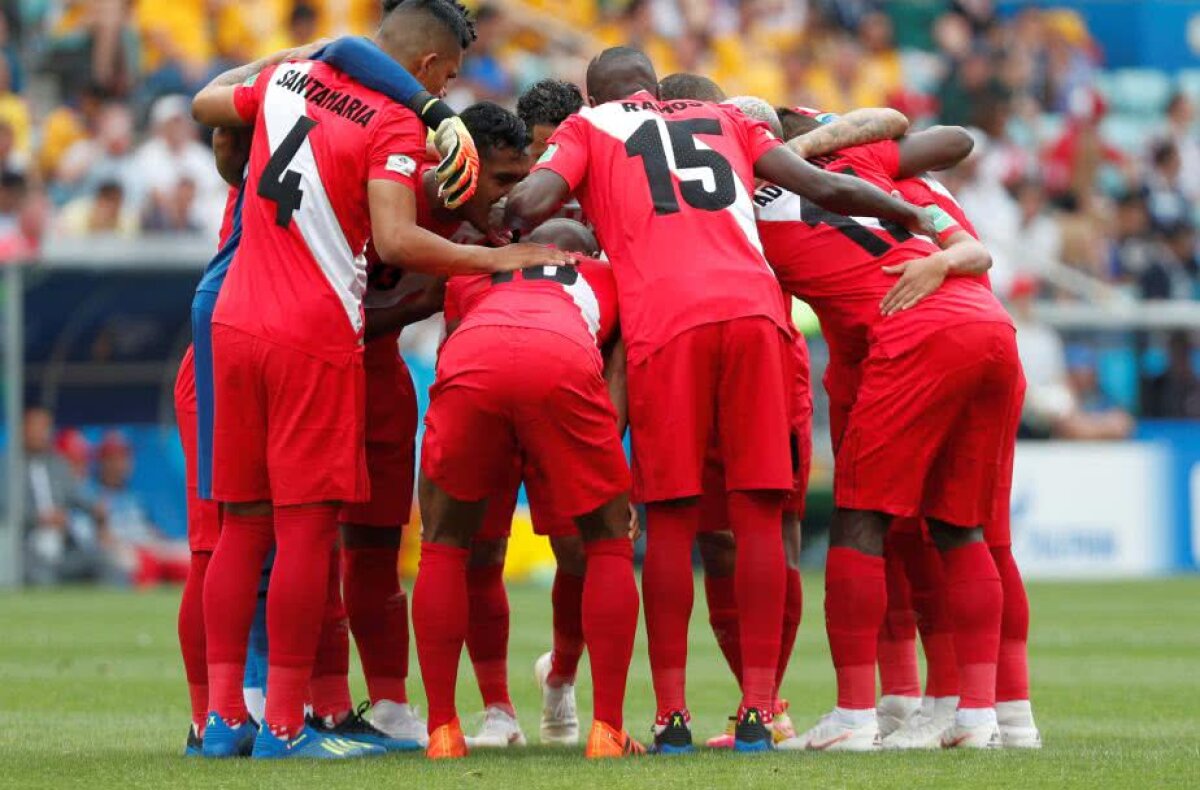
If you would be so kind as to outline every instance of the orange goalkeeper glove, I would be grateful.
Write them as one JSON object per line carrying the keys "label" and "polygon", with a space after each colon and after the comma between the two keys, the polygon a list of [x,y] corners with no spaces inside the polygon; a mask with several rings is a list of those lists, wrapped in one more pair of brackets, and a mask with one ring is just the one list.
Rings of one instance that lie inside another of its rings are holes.
{"label": "orange goalkeeper glove", "polygon": [[434,135],[434,146],[442,159],[436,170],[436,177],[439,184],[439,196],[448,209],[457,209],[474,195],[477,188],[480,164],[476,145],[461,119],[456,116],[442,120]]}

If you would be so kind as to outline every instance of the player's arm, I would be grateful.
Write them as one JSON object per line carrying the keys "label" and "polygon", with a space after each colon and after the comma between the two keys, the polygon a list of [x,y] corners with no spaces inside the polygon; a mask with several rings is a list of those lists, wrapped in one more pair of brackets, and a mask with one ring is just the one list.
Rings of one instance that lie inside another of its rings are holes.
{"label": "player's arm", "polygon": [[623,337],[618,337],[611,345],[605,357],[605,366],[604,375],[608,388],[609,395],[617,414],[618,420],[618,435],[624,437],[628,424],[628,402],[626,384],[626,348]]}
{"label": "player's arm", "polygon": [[240,187],[244,179],[245,168],[249,158],[251,134],[245,129],[227,128],[222,127],[215,130],[213,135],[212,146],[218,172],[226,183],[233,187]]}
{"label": "player's arm", "polygon": [[544,169],[534,171],[515,187],[508,197],[504,215],[504,227],[523,234],[537,227],[558,212],[570,196],[570,188],[566,180],[553,170]]}
{"label": "player's arm", "polygon": [[912,177],[925,172],[944,170],[957,165],[971,153],[974,147],[974,140],[966,130],[957,126],[938,126],[909,135],[898,141],[899,155],[898,171],[894,177],[901,179]]}
{"label": "player's arm", "polygon": [[881,312],[886,316],[911,308],[940,287],[947,277],[960,276],[980,276],[991,268],[991,257],[985,246],[965,231],[960,231],[950,236],[944,249],[930,256],[883,268],[884,273],[898,277],[897,281],[881,303]]}
{"label": "player's arm", "polygon": [[847,216],[870,216],[898,223],[913,233],[936,238],[936,230],[929,216],[917,207],[895,198],[867,182],[852,176],[827,172],[812,165],[783,146],[778,146],[761,155],[755,163],[755,175],[808,199],[827,210]]}
{"label": "player's arm", "polygon": [[368,184],[368,195],[374,244],[383,262],[416,272],[442,276],[499,272],[544,265],[569,265],[573,259],[565,253],[541,245],[515,244],[500,248],[490,248],[452,243],[418,226],[416,219],[416,197],[411,187],[400,182],[373,178]]}
{"label": "player's arm", "polygon": [[407,300],[399,304],[387,307],[369,309],[365,311],[365,324],[364,337],[367,342],[421,321],[441,311],[444,305],[446,282],[445,278],[436,278],[414,299]]}
{"label": "player's arm", "polygon": [[862,108],[853,110],[814,130],[793,139],[786,145],[804,159],[833,153],[844,148],[900,138],[908,132],[910,121],[904,114],[891,108]]}
{"label": "player's arm", "polygon": [[238,110],[235,100],[236,88],[250,80],[265,69],[288,60],[304,59],[328,43],[320,41],[300,47],[281,51],[245,65],[231,69],[219,75],[197,93],[192,104],[193,117],[197,122],[210,127],[244,127],[252,124]]}
{"label": "player's arm", "polygon": [[371,41],[360,37],[342,37],[313,55],[313,59],[328,63],[366,87],[379,92],[414,111],[429,129],[435,130],[434,144],[442,158],[436,172],[441,194],[446,205],[452,209],[459,207],[473,195],[477,186],[479,167],[478,152],[471,136],[454,111],[445,102],[429,93],[409,72]]}

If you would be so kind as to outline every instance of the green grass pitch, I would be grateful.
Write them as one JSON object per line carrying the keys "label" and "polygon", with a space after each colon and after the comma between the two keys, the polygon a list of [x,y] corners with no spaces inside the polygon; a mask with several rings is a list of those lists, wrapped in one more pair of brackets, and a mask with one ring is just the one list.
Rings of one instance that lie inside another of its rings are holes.
{"label": "green grass pitch", "polygon": [[[345,764],[256,764],[246,761],[215,763],[181,759],[188,708],[174,629],[177,590],[146,594],[77,590],[0,596],[0,787],[249,788],[297,786],[521,788],[649,787],[704,788],[1135,787],[1200,786],[1200,577],[1152,582],[1031,584],[1033,697],[1047,748],[1039,753],[946,753],[847,755],[782,754],[744,757],[722,754],[589,764],[575,751],[535,748],[507,753],[480,753],[451,764],[431,764],[415,754]],[[805,619],[785,690],[798,726],[805,727],[832,704],[833,678],[823,631],[819,576],[806,579]],[[550,638],[549,591],[522,586],[511,589],[513,617],[510,672],[514,699],[527,733],[536,741],[539,704],[530,666]],[[703,595],[698,593],[692,632],[689,695],[698,740],[719,730],[736,703],[734,687],[704,620]],[[634,735],[645,737],[654,707],[643,637],[639,642],[628,695],[627,722]],[[458,691],[467,728],[479,699],[465,661]],[[581,715],[591,709],[585,659],[580,690]],[[416,702],[422,702],[419,681],[410,684]]]}

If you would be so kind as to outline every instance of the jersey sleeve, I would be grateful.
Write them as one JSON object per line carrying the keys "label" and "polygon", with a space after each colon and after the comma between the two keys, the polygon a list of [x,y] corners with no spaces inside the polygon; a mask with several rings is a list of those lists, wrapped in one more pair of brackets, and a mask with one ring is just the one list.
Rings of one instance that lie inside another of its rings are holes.
{"label": "jersey sleeve", "polygon": [[585,178],[590,155],[590,129],[588,121],[577,113],[562,123],[551,137],[546,151],[532,170],[549,170],[561,176],[567,183],[572,192],[578,188]]}
{"label": "jersey sleeve", "polygon": [[242,120],[248,124],[253,124],[258,114],[267,87],[278,66],[273,66],[249,78],[242,84],[235,87],[233,95],[234,106]]}
{"label": "jersey sleeve", "polygon": [[872,153],[877,160],[883,172],[891,178],[895,179],[899,173],[900,161],[899,144],[893,140],[886,140],[875,143],[871,147]]}
{"label": "jersey sleeve", "polygon": [[416,191],[419,167],[425,156],[427,131],[425,126],[412,111],[397,105],[391,105],[384,112],[373,134],[370,146],[368,180],[383,180],[401,183]]}

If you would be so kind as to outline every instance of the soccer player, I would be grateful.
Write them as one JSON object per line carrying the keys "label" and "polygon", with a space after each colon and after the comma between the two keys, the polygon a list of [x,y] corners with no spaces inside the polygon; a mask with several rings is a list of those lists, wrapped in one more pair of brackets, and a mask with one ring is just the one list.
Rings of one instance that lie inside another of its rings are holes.
{"label": "soccer player", "polygon": [[638,601],[628,529],[628,470],[619,436],[619,418],[606,387],[601,351],[616,334],[616,290],[607,264],[576,256],[572,265],[530,269],[520,274],[451,279],[446,303],[459,302],[464,319],[442,348],[426,423],[419,488],[424,526],[421,561],[414,593],[413,616],[419,656],[429,702],[430,759],[464,757],[468,751],[455,710],[455,681],[469,614],[467,567],[471,540],[479,530],[490,498],[503,494],[515,457],[523,456],[558,514],[573,518],[586,547],[582,621],[593,674],[594,720],[585,754],[592,758],[637,754],[642,749],[623,729],[623,702],[637,619]]}
{"label": "soccer player", "polygon": [[[366,274],[358,256],[370,234],[383,261],[426,272],[509,270],[533,263],[562,261],[562,254],[520,244],[496,251],[453,245],[416,227],[413,175],[425,149],[425,128],[416,115],[323,63],[302,61],[279,65],[279,56],[222,74],[196,96],[192,107],[197,120],[212,126],[255,126],[243,215],[243,240],[214,312],[212,336],[216,386],[213,496],[227,507],[225,521],[204,587],[211,701],[204,753],[233,753],[250,728],[239,684],[259,567],[273,542],[277,553],[268,599],[270,658],[265,722],[254,743],[255,757],[348,757],[369,752],[304,726],[304,704],[320,630],[339,503],[361,501],[367,497],[363,433],[362,292]],[[385,16],[375,42],[435,94],[456,74],[474,32],[462,6],[447,0],[405,0]]]}
{"label": "soccer player", "polygon": [[581,109],[584,103],[582,93],[574,83],[553,79],[545,79],[533,85],[519,97],[516,110],[518,117],[525,123],[530,137],[529,154],[535,163],[544,154],[551,136],[561,123]]}
{"label": "soccer player", "polygon": [[[811,730],[786,744],[792,748],[866,750],[878,747],[874,682],[876,641],[887,607],[882,543],[892,517],[926,514],[947,570],[961,675],[965,675],[957,725],[941,737],[947,746],[987,746],[998,740],[994,709],[994,678],[1000,615],[999,580],[979,526],[988,518],[1007,432],[1005,424],[1018,390],[1019,373],[1011,320],[980,279],[946,274],[977,273],[991,261],[982,245],[970,240],[942,250],[893,226],[872,224],[823,211],[770,185],[755,193],[764,248],[787,290],[806,299],[817,312],[830,345],[831,363],[826,375],[836,460],[835,493],[837,503],[826,580],[826,620],[839,686],[838,706]],[[843,150],[826,161],[828,169],[851,170],[887,189],[913,164],[895,143]],[[954,223],[946,216],[937,216],[943,228]]]}
{"label": "soccer player", "polygon": [[731,524],[737,540],[736,592],[744,676],[736,746],[755,751],[769,748],[786,574],[781,528],[784,495],[794,485],[788,438],[790,396],[784,380],[791,363],[783,296],[760,251],[750,198],[755,172],[850,213],[881,215],[921,231],[929,225],[922,212],[857,179],[821,172],[785,149],[769,131],[732,108],[692,101],[658,102],[655,69],[643,52],[620,47],[604,51],[588,65],[587,89],[590,107],[567,120],[555,133],[541,162],[508,199],[505,222],[516,229],[538,225],[575,192],[612,263],[620,293],[623,335],[628,349],[629,412],[634,444],[635,499],[647,503],[648,550],[643,577],[657,707],[655,746],[661,752],[692,750],[685,693],[686,644],[693,589],[690,555],[700,518],[698,501],[705,455],[715,429],[725,466]]}

